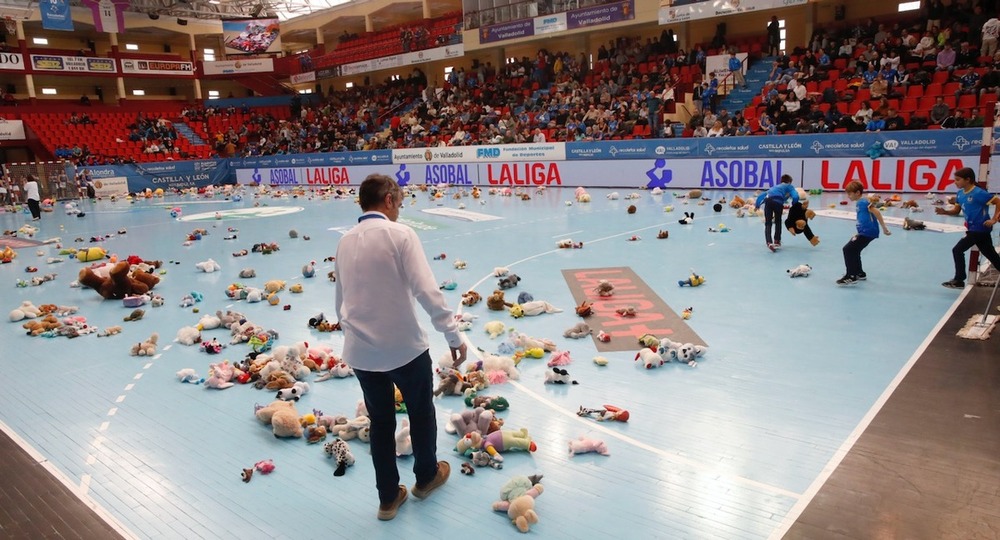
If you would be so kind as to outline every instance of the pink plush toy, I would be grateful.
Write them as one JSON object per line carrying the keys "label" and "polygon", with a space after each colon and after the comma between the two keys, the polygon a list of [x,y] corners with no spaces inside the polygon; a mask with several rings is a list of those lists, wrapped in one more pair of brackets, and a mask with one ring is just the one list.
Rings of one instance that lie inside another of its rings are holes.
{"label": "pink plush toy", "polygon": [[569,440],[569,452],[570,456],[575,456],[574,455],[594,452],[605,456],[610,455],[610,453],[604,441],[600,440],[585,438],[587,437],[581,435],[577,440]]}
{"label": "pink plush toy", "polygon": [[570,352],[567,350],[562,350],[552,354],[550,359],[547,364],[548,367],[551,367],[565,365],[569,365],[572,361],[570,357]]}

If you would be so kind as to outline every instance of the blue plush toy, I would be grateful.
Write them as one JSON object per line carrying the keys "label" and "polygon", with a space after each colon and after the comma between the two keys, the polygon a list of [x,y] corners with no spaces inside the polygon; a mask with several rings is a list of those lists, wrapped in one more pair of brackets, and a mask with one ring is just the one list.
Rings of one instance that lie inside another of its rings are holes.
{"label": "blue plush toy", "polygon": [[867,156],[874,160],[887,154],[881,141],[875,141],[871,145],[866,152]]}

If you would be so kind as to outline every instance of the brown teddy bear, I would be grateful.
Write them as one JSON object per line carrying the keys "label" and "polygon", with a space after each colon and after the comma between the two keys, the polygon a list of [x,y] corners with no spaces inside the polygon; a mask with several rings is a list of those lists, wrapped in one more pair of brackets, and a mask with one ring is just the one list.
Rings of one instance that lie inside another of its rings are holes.
{"label": "brown teddy bear", "polygon": [[29,321],[23,324],[22,327],[27,330],[27,335],[37,336],[47,331],[59,328],[63,324],[54,315],[49,314],[40,319]]}
{"label": "brown teddy bear", "polygon": [[80,270],[78,280],[81,285],[94,289],[105,299],[122,299],[128,295],[143,295],[159,283],[159,277],[153,274],[139,271],[132,272],[129,263],[125,261],[115,263],[106,279],[99,276],[89,267]]}
{"label": "brown teddy bear", "polygon": [[504,292],[500,290],[495,290],[487,299],[487,306],[490,310],[497,311],[504,311],[508,307],[512,306],[513,304],[506,302],[504,298]]}

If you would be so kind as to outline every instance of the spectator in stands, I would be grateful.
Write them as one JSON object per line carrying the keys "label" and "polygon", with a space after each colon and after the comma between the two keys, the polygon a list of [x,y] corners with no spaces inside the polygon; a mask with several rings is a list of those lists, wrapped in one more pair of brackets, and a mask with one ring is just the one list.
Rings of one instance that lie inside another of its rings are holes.
{"label": "spectator in stands", "polygon": [[870,95],[874,100],[882,97],[888,93],[888,84],[880,72],[869,86]]}
{"label": "spectator in stands", "polygon": [[798,116],[799,113],[802,108],[802,103],[795,92],[789,92],[784,102],[784,106],[787,112],[794,116]]}
{"label": "spectator in stands", "polygon": [[928,31],[921,37],[916,46],[912,49],[911,54],[916,57],[923,60],[933,60],[937,52],[935,35]]}
{"label": "spectator in stands", "polygon": [[945,129],[953,129],[966,127],[966,119],[964,115],[964,111],[961,109],[956,109],[953,115],[948,117],[942,122],[941,127]]}
{"label": "spectator in stands", "polygon": [[994,65],[986,72],[978,82],[976,86],[978,93],[978,99],[977,104],[983,104],[985,95],[990,94],[994,95],[1000,100],[1000,70]]}
{"label": "spectator in stands", "polygon": [[813,133],[827,133],[831,132],[830,124],[829,126],[824,118],[820,117],[813,126]]}
{"label": "spectator in stands", "polygon": [[776,16],[772,16],[767,26],[767,32],[768,56],[776,56],[779,54],[780,36],[780,22]]}
{"label": "spectator in stands", "polygon": [[945,43],[940,52],[938,52],[936,59],[936,70],[941,71],[949,71],[955,68],[957,53],[952,47],[950,43]]}
{"label": "spectator in stands", "polygon": [[1000,36],[1000,21],[996,17],[992,17],[983,24],[981,32],[982,38],[980,53],[981,56],[987,56],[992,57],[997,51],[997,43]]}
{"label": "spectator in stands", "polygon": [[733,77],[733,82],[734,86],[737,84],[743,88],[747,88],[746,81],[743,72],[743,67],[742,62],[736,55],[737,53],[735,49],[730,51],[730,55],[727,66]]}
{"label": "spectator in stands", "polygon": [[795,133],[800,134],[809,134],[814,133],[813,125],[809,122],[807,118],[803,116],[799,118],[795,126]]}
{"label": "spectator in stands", "polygon": [[8,186],[11,180],[8,174],[3,176],[4,177],[0,177],[0,204],[7,205],[11,204],[10,196]]}
{"label": "spectator in stands", "polygon": [[777,130],[777,126],[772,122],[769,115],[765,112],[760,115],[759,121],[759,127],[763,134],[768,135],[775,135]]}
{"label": "spectator in stands", "polygon": [[80,97],[79,101],[80,105],[87,106],[91,104],[89,96],[88,96],[84,94]]}
{"label": "spectator in stands", "polygon": [[853,59],[854,48],[848,39],[844,38],[841,42],[841,44],[836,53],[836,58],[847,59]]}
{"label": "spectator in stands", "polygon": [[970,41],[963,41],[956,52],[955,69],[962,69],[977,65],[979,51],[971,46]]}
{"label": "spectator in stands", "polygon": [[898,115],[895,108],[890,107],[884,121],[886,131],[897,131],[906,129],[905,119]]}
{"label": "spectator in stands", "polygon": [[941,27],[942,18],[945,13],[945,8],[941,0],[930,0],[927,4],[925,9],[926,25],[926,30],[930,31],[930,30]]}
{"label": "spectator in stands", "polygon": [[717,120],[713,123],[711,127],[707,132],[707,137],[721,137],[725,135],[725,130],[722,122]]}
{"label": "spectator in stands", "polygon": [[959,76],[958,79],[960,86],[955,92],[956,100],[963,94],[978,94],[978,84],[980,80],[979,74],[971,66],[965,70],[965,73]]}
{"label": "spectator in stands", "polygon": [[787,104],[780,105],[780,107],[774,121],[778,132],[783,133],[794,128],[795,123],[795,119],[786,106]]}
{"label": "spectator in stands", "polygon": [[882,115],[877,111],[873,113],[872,118],[867,124],[865,128],[865,132],[879,132],[885,130],[885,122],[882,118]]}
{"label": "spectator in stands", "polygon": [[949,106],[945,104],[942,96],[937,96],[935,102],[930,111],[929,120],[932,124],[940,126],[951,114]]}

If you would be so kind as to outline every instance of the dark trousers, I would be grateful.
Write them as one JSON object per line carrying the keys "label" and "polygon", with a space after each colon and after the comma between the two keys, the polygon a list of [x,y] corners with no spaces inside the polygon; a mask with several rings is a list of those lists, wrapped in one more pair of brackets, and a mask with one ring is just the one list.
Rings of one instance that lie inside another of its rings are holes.
{"label": "dark trousers", "polygon": [[843,252],[846,268],[846,276],[856,277],[864,273],[861,258],[861,251],[869,245],[875,238],[859,234],[855,234],[843,247]]}
{"label": "dark trousers", "polygon": [[355,369],[355,373],[361,386],[371,422],[370,429],[370,442],[372,459],[376,475],[376,484],[381,505],[391,503],[397,498],[400,479],[396,463],[395,444],[396,421],[394,384],[399,387],[408,412],[414,461],[413,468],[417,484],[422,485],[432,480],[437,472],[436,442],[437,432],[435,409],[433,401],[433,379],[432,362],[429,352],[426,351],[405,365],[389,372],[374,372]]}
{"label": "dark trousers", "polygon": [[955,280],[963,281],[967,278],[964,253],[969,250],[972,246],[976,246],[984,257],[992,263],[994,267],[1000,270],[1000,255],[998,255],[993,246],[990,232],[974,232],[968,231],[965,236],[956,243],[952,250],[955,266]]}
{"label": "dark trousers", "polygon": [[[766,198],[764,202],[765,231],[766,244],[781,243],[783,205],[783,201],[770,198]],[[772,240],[772,228],[773,230],[773,243]]]}
{"label": "dark trousers", "polygon": [[41,214],[40,205],[39,201],[34,199],[28,199],[27,203],[33,218],[40,218]]}

